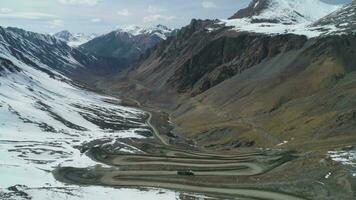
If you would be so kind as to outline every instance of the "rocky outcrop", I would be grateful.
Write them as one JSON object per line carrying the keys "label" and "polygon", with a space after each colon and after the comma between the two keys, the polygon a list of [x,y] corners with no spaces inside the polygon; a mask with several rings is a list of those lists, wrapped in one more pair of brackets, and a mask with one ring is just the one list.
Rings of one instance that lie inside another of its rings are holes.
{"label": "rocky outcrop", "polygon": [[269,5],[271,0],[252,0],[248,7],[240,10],[228,19],[237,19],[246,18],[258,15],[264,10],[268,8]]}
{"label": "rocky outcrop", "polygon": [[239,73],[241,73],[253,66],[259,64],[262,60],[272,58],[281,53],[282,53],[301,48],[307,40],[305,36],[287,35],[274,36],[243,34],[239,34],[235,35],[225,35],[212,41],[189,59],[179,68],[169,80],[168,83],[177,88],[179,92],[188,92],[193,89],[193,95],[199,94],[232,77]]}

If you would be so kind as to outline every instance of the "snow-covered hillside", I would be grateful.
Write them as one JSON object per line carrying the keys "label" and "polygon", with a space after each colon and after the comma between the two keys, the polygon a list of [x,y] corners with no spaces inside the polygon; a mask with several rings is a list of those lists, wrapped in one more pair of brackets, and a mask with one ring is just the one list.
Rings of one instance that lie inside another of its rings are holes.
{"label": "snow-covered hillside", "polygon": [[286,0],[253,0],[248,8],[241,10],[228,20],[222,20],[222,23],[236,30],[260,33],[275,34],[293,33],[295,34],[306,35],[310,37],[314,37],[320,35],[321,33],[318,29],[309,27],[314,22],[341,8],[341,6],[328,4],[318,0],[292,0],[294,1]]}
{"label": "snow-covered hillside", "polygon": [[0,47],[3,54],[7,53],[11,55],[16,59],[36,69],[46,73],[50,76],[56,76],[55,71],[64,74],[70,74],[74,70],[84,68],[87,64],[96,61],[94,57],[85,55],[76,49],[70,47],[64,42],[52,36],[35,33],[16,28],[6,28],[0,27]]}
{"label": "snow-covered hillside", "polygon": [[95,34],[91,34],[77,33],[73,34],[68,31],[65,30],[52,35],[63,41],[67,43],[69,46],[73,47],[77,47],[93,39],[99,35]]}
{"label": "snow-covered hillside", "polygon": [[345,6],[341,9],[319,20],[312,25],[314,27],[319,27],[321,32],[326,35],[337,34],[339,34],[356,33],[356,1],[354,1],[350,4]]}
{"label": "snow-covered hillside", "polygon": [[167,27],[163,25],[159,25],[152,27],[143,27],[132,25],[134,26],[128,26],[121,28],[116,31],[119,33],[127,33],[132,35],[133,36],[146,35],[157,36],[164,40],[166,40],[169,35],[171,35],[171,34],[173,30],[172,30]]}
{"label": "snow-covered hillside", "polygon": [[[75,84],[68,78],[61,74],[59,70],[50,66],[46,59],[56,59],[52,63],[66,63],[65,67],[79,63],[74,57],[70,56],[73,51],[61,42],[52,37],[24,31],[1,28],[0,41],[0,175],[0,199],[32,199],[36,200],[53,199],[113,199],[119,196],[125,199],[174,199],[175,193],[158,194],[154,191],[146,192],[138,192],[134,190],[120,190],[98,187],[91,187],[69,186],[56,181],[51,172],[58,166],[70,166],[83,167],[94,166],[98,164],[85,156],[75,147],[85,142],[105,138],[110,143],[114,142],[119,138],[143,138],[139,133],[149,130],[143,118],[144,113],[139,110],[118,105],[118,99],[96,94],[85,90]],[[122,150],[129,152],[136,151],[134,147],[122,144]],[[50,47],[51,52],[41,52]],[[57,58],[51,57],[51,53],[57,54]],[[46,53],[41,58],[42,53]]]}

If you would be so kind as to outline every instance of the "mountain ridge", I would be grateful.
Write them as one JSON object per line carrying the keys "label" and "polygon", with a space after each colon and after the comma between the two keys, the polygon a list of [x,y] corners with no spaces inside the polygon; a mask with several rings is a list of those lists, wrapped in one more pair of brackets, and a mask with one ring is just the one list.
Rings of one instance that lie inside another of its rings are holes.
{"label": "mountain ridge", "polygon": [[341,8],[343,6],[328,4],[318,0],[297,0],[293,1],[281,0],[253,0],[247,8],[241,10],[227,20],[221,20],[222,23],[233,28],[232,30],[271,34],[278,34],[291,33],[301,35],[305,35],[309,37],[318,37],[323,33],[319,30],[321,29],[309,27],[316,21]]}
{"label": "mountain ridge", "polygon": [[94,34],[89,34],[79,33],[73,34],[66,30],[64,30],[57,33],[53,34],[53,36],[62,40],[66,42],[69,46],[73,47],[77,47],[99,36],[100,35]]}
{"label": "mountain ridge", "polygon": [[136,26],[131,26],[119,29],[103,35],[96,38],[80,46],[80,50],[102,57],[109,57],[114,58],[121,61],[123,67],[127,66],[135,61],[147,50],[153,47],[159,43],[165,40],[173,34],[174,34],[174,30],[172,30],[166,27],[161,25],[156,26],[151,28],[144,28]]}
{"label": "mountain ridge", "polygon": [[356,33],[356,1],[354,1],[347,5],[346,5],[342,8],[315,22],[310,26],[314,27],[319,27],[324,35],[339,34]]}

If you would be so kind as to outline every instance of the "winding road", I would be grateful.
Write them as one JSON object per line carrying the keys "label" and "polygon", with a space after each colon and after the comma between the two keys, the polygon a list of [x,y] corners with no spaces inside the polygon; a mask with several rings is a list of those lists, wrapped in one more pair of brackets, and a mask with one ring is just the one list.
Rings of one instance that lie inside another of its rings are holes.
{"label": "winding road", "polygon": [[173,146],[162,137],[157,129],[152,123],[152,113],[146,111],[148,117],[146,122],[151,128],[156,137],[161,143],[161,145],[154,144],[150,145],[148,141],[135,141],[141,146],[145,146],[146,153],[142,154],[112,153],[108,152],[100,147],[93,147],[87,153],[87,155],[98,162],[112,166],[112,168],[76,168],[66,167],[58,168],[54,173],[58,180],[68,183],[91,185],[99,185],[117,187],[131,187],[140,188],[145,187],[162,188],[179,191],[199,193],[210,196],[223,196],[227,198],[238,198],[280,200],[303,200],[303,198],[290,194],[253,188],[244,188],[235,182],[241,177],[257,176],[265,173],[295,158],[290,152],[283,152],[277,151],[272,154],[268,154],[259,152],[245,153],[234,155],[222,155],[196,151],[192,151]]}
{"label": "winding road", "polygon": [[146,111],[146,112],[148,115],[149,116],[147,120],[147,125],[150,126],[154,134],[159,141],[163,144],[167,146],[169,146],[169,143],[165,141],[165,140],[159,133],[159,132],[153,124],[151,124],[152,117],[152,113]]}

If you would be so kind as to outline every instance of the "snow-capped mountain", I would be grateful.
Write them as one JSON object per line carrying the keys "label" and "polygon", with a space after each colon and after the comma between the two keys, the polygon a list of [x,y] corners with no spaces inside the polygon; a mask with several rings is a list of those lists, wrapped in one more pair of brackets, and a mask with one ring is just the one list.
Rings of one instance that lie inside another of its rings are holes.
{"label": "snow-capped mountain", "polygon": [[116,30],[104,35],[98,37],[80,46],[81,50],[88,52],[101,57],[113,57],[119,60],[127,65],[138,59],[146,50],[165,40],[173,34],[173,30],[170,29],[162,25],[158,25],[158,26],[147,28],[136,26],[129,26]]}
{"label": "snow-capped mountain", "polygon": [[353,2],[347,5],[346,5],[341,9],[319,20],[312,25],[312,27],[317,27],[324,35],[337,34],[341,34],[356,33],[356,1],[353,1]]}
{"label": "snow-capped mountain", "polygon": [[328,4],[323,2],[319,0],[292,0],[294,1],[286,0],[253,0],[248,7],[239,11],[229,19],[235,19],[250,18],[252,23],[258,23],[267,22],[272,23],[293,24],[311,22],[313,22],[329,14],[336,9],[340,8],[340,6]]}
{"label": "snow-capped mountain", "polygon": [[157,36],[164,40],[165,40],[171,35],[172,31],[172,29],[170,29],[167,27],[163,25],[159,25],[152,27],[148,27],[148,28],[132,25],[134,26],[128,26],[121,28],[116,31],[119,33],[126,33],[130,34],[134,36],[144,35]]}
{"label": "snow-capped mountain", "polygon": [[[0,143],[0,153],[1,157],[0,168],[0,199],[51,199],[55,197],[59,199],[101,199],[100,194],[111,192],[113,196],[122,196],[131,191],[114,190],[102,188],[71,186],[64,185],[53,178],[52,171],[58,166],[81,166],[85,167],[97,165],[93,161],[85,156],[75,147],[86,141],[106,138],[109,143],[115,142],[117,138],[131,137],[136,138],[141,137],[136,131],[148,130],[142,117],[144,113],[136,109],[123,107],[111,102],[119,102],[117,99],[100,95],[84,90],[75,84],[63,72],[80,67],[85,68],[90,59],[75,49],[71,48],[62,41],[52,36],[39,34],[14,28],[0,28]],[[131,146],[123,146],[128,151],[132,151]]]}
{"label": "snow-capped mountain", "polygon": [[228,26],[232,26],[235,30],[252,32],[274,34],[292,33],[310,36],[313,37],[320,35],[320,32],[307,27],[316,21],[341,8],[341,6],[337,5],[328,4],[318,0],[292,0],[294,1],[286,0],[253,0],[248,7],[237,12],[237,13],[227,20],[221,20]]}
{"label": "snow-capped mountain", "polygon": [[54,34],[55,35],[52,35],[66,42],[69,46],[73,47],[77,47],[93,39],[99,35],[95,34],[89,34],[79,33],[73,34],[66,30],[62,31]]}
{"label": "snow-capped mountain", "polygon": [[76,49],[70,47],[64,42],[52,36],[35,33],[12,27],[6,28],[0,27],[0,37],[2,53],[10,54],[22,62],[39,70],[43,71],[52,76],[54,76],[54,71],[64,74],[68,74],[79,68],[84,68],[88,64],[95,60],[93,57],[85,55]]}

